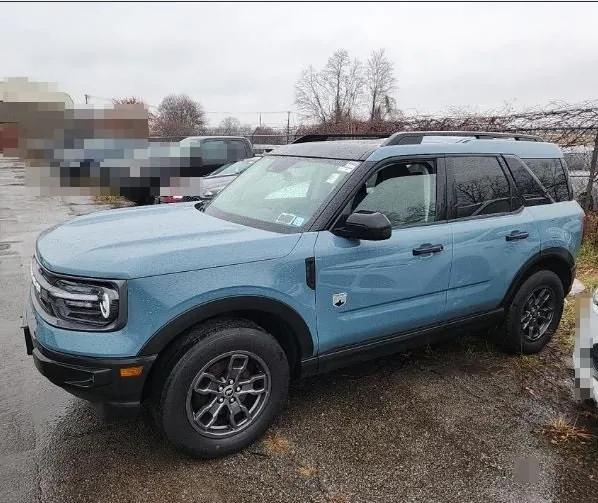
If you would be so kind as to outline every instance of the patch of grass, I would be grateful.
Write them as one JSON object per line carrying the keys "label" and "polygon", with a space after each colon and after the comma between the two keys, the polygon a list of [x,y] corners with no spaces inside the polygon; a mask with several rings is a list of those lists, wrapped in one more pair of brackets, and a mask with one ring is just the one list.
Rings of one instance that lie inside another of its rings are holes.
{"label": "patch of grass", "polygon": [[517,365],[521,370],[526,371],[532,371],[543,367],[544,364],[538,355],[525,355],[517,355],[515,360]]}
{"label": "patch of grass", "polygon": [[306,478],[310,478],[314,476],[317,472],[317,469],[313,467],[305,465],[304,465],[297,467],[297,473],[302,477]]}
{"label": "patch of grass", "polygon": [[[598,225],[592,224],[586,227],[584,238],[577,260],[577,279],[582,282],[588,292],[598,287]],[[576,300],[570,297],[566,301],[562,319],[557,333],[554,337],[563,350],[569,353],[573,350],[575,342],[576,312]],[[598,223],[598,217],[590,217],[590,219],[594,218]]]}
{"label": "patch of grass", "polygon": [[265,448],[268,453],[272,455],[277,454],[284,454],[291,450],[292,445],[290,441],[280,433],[275,432],[269,434],[264,438],[263,443]]}
{"label": "patch of grass", "polygon": [[598,282],[598,212],[587,214],[582,245],[580,251],[578,258],[578,272],[580,277],[587,276],[591,277],[586,279],[594,278],[595,281]]}
{"label": "patch of grass", "polygon": [[131,203],[127,199],[121,196],[111,195],[98,195],[94,197],[94,201],[99,204],[106,204],[118,207],[128,205]]}
{"label": "patch of grass", "polygon": [[569,298],[565,302],[565,306],[559,328],[555,335],[555,339],[563,350],[568,353],[572,352],[574,347],[575,341],[576,315],[576,300]]}
{"label": "patch of grass", "polygon": [[577,442],[584,443],[590,441],[594,436],[591,432],[584,428],[580,427],[561,416],[552,420],[542,429],[542,433],[550,438],[552,443]]}
{"label": "patch of grass", "polygon": [[593,264],[594,267],[598,266],[598,246],[588,241],[584,241],[582,244],[578,260],[583,263],[590,268]]}

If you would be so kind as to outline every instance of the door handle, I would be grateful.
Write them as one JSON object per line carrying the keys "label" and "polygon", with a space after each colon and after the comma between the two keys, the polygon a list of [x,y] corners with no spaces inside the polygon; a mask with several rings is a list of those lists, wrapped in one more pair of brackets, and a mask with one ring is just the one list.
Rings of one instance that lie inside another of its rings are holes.
{"label": "door handle", "polygon": [[414,256],[425,255],[423,254],[439,253],[444,249],[442,244],[433,245],[429,243],[421,244],[420,247],[413,249],[412,252]]}
{"label": "door handle", "polygon": [[525,239],[529,237],[529,233],[523,231],[515,230],[506,236],[506,240],[508,241],[512,241]]}

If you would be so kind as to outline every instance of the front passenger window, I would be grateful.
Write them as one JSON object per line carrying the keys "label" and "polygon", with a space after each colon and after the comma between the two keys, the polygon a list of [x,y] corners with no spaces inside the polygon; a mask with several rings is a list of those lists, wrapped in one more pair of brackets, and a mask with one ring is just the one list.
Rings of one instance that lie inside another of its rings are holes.
{"label": "front passenger window", "polygon": [[365,210],[382,212],[389,219],[393,227],[398,227],[430,223],[436,220],[436,172],[435,165],[428,161],[408,163],[399,163],[388,166],[375,173],[358,191],[353,204],[353,211]]}

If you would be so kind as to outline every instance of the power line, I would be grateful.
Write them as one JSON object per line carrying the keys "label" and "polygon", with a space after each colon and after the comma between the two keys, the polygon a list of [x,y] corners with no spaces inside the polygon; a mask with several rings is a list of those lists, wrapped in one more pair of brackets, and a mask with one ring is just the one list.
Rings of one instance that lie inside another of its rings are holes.
{"label": "power line", "polygon": [[206,111],[203,113],[218,114],[228,114],[232,115],[245,114],[285,114],[290,113],[295,114],[299,113],[296,111],[282,110],[280,111],[241,111],[237,112],[223,111]]}

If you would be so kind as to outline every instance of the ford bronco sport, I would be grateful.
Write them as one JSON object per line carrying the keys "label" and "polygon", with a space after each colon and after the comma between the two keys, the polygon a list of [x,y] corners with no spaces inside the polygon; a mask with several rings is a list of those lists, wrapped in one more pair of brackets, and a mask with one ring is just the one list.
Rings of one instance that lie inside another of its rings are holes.
{"label": "ford bronco sport", "polygon": [[574,281],[575,259],[582,238],[583,212],[573,198],[560,148],[533,136],[462,132],[411,132],[374,140],[314,141],[310,136],[278,149],[258,161],[205,206],[192,203],[111,210],[80,217],[44,232],[37,240],[24,327],[27,348],[41,374],[73,394],[126,411],[147,402],[161,430],[174,445],[199,458],[223,455],[243,448],[261,436],[286,401],[289,380],[432,341],[459,331],[495,327],[499,342],[510,351],[533,353],[542,349],[558,327],[565,298]]}

